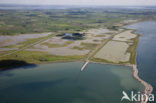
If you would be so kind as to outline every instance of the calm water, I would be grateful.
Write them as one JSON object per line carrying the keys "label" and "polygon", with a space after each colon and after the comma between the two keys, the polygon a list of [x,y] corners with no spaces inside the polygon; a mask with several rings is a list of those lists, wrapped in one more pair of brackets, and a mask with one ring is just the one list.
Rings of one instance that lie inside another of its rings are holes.
{"label": "calm water", "polygon": [[[150,22],[145,22],[137,23],[132,25],[126,26],[129,28],[137,30],[137,33],[143,34],[145,34],[141,36],[140,39],[137,51],[138,54],[137,59],[138,66],[139,72],[139,76],[143,79],[151,84],[154,88],[154,93],[156,97],[156,21],[148,21]],[[156,101],[156,98],[155,99]]]}
{"label": "calm water", "polygon": [[[87,66],[83,72],[80,72],[80,68],[84,64],[80,62],[72,62],[70,63],[63,63],[45,64],[39,65],[36,67],[31,68],[31,67],[26,69],[20,68],[8,71],[0,72],[0,103],[120,103],[120,100],[122,96],[122,91],[130,92],[132,90],[137,92],[138,91],[144,87],[134,79],[131,74],[132,74],[132,68],[123,66],[117,66],[101,64],[97,64],[91,63]],[[126,101],[122,102],[126,103]]]}

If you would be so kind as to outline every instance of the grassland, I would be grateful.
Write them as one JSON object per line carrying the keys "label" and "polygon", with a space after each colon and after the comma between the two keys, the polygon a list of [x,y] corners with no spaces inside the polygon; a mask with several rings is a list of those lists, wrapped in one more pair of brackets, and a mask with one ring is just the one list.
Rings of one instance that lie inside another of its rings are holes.
{"label": "grassland", "polygon": [[[9,45],[2,48],[17,48],[17,50],[4,51],[0,51],[0,56],[9,53],[14,52],[10,55],[6,55],[5,57],[0,57],[0,61],[9,60],[14,60],[23,61],[29,64],[34,64],[52,62],[66,61],[83,60],[89,58],[93,61],[111,63],[117,63],[108,59],[94,58],[92,57],[101,49],[104,44],[112,40],[112,35],[117,32],[119,33],[123,25],[129,24],[129,21],[137,21],[153,19],[156,20],[156,11],[152,9],[144,10],[140,9],[139,11],[131,9],[125,9],[117,8],[119,9],[113,8],[73,8],[69,9],[48,9],[42,10],[44,9],[34,10],[0,10],[0,36],[8,35],[12,36],[13,35],[21,34],[21,35],[29,33],[34,33],[53,32],[54,34],[52,35],[36,38],[27,39],[27,40],[19,43],[15,45]],[[127,53],[131,54],[129,61],[125,60],[126,61],[118,61],[118,64],[122,64],[127,63],[136,64],[136,50],[139,37],[133,38],[129,38],[129,41],[120,35],[113,41],[118,41],[126,43],[130,46],[122,52],[119,53],[122,54]],[[52,42],[43,42],[49,39],[53,40],[51,37],[58,35],[58,34],[69,33],[83,32],[91,29],[90,33],[86,34],[86,39],[79,41],[68,41],[62,44],[58,44],[53,42],[59,42],[60,39],[56,40]],[[40,46],[46,46],[47,52],[44,48],[40,48],[45,52],[37,51],[29,51],[26,49],[35,49],[34,45],[38,44]],[[88,51],[83,55],[54,55],[58,52],[62,54],[64,53],[64,50],[66,50],[66,54],[70,54],[78,52],[79,53],[85,50]],[[115,53],[119,56],[116,50],[110,50]],[[120,48],[121,44],[116,48]],[[48,52],[47,51],[51,51],[51,54]],[[58,48],[55,51],[54,48]],[[112,32],[107,32],[108,31],[114,31]],[[129,45],[128,43],[133,43]]]}
{"label": "grassland", "polygon": [[110,41],[105,45],[104,46],[94,57],[96,58],[105,59],[105,60],[113,62],[118,63],[121,61],[129,61],[130,54],[128,53],[126,53],[127,48],[129,47],[128,44],[127,44],[124,42]]}
{"label": "grassland", "polygon": [[76,47],[78,46],[73,47],[73,49],[77,49],[82,50],[87,49],[92,50],[96,48],[98,44],[90,43],[81,43],[81,46],[83,47]]}
{"label": "grassland", "polygon": [[136,51],[139,40],[140,35],[137,35],[137,37],[131,40],[133,40],[134,41],[132,45],[131,44],[127,50],[127,52],[129,52],[131,54],[129,62],[132,64],[136,64],[136,53],[137,55]]}
{"label": "grassland", "polygon": [[[126,31],[121,33],[115,36],[114,37],[112,40],[120,41],[131,42],[130,40],[131,38],[135,38],[136,36],[133,32],[132,34],[132,30],[128,30]],[[132,42],[133,42],[133,41],[132,40]]]}
{"label": "grassland", "polygon": [[31,45],[35,43],[35,44],[41,41],[51,38],[53,35],[47,35],[49,36],[45,36],[37,38],[28,39],[23,42],[18,43],[17,45],[12,45],[6,46],[3,48],[19,48],[20,49],[27,46]]}
{"label": "grassland", "polygon": [[82,60],[86,57],[84,56],[77,56],[79,55],[73,56],[59,56],[51,55],[47,53],[39,52],[26,51],[22,50],[23,51],[20,51],[11,55],[3,57],[0,58],[0,61],[5,60],[15,60],[24,61],[28,63],[38,64],[39,63],[55,62],[59,62],[58,61],[60,62],[69,61],[79,60]]}
{"label": "grassland", "polygon": [[139,35],[134,34],[134,31],[130,30],[123,30],[123,32],[119,33],[112,38],[112,40],[111,40],[99,50],[100,51],[96,53],[94,57],[93,59],[92,57],[92,61],[101,62],[116,64],[136,64],[136,52],[137,44],[139,39]]}
{"label": "grassland", "polygon": [[57,44],[53,44],[46,42],[45,42],[40,45],[44,45],[48,46],[48,48],[63,47],[68,46],[68,45],[73,43],[73,41],[66,41],[63,45]]}
{"label": "grassland", "polygon": [[73,9],[75,8],[67,9],[48,9],[42,10],[44,9],[32,10],[21,10],[15,9],[17,10],[0,10],[0,35],[11,35],[20,34],[31,33],[52,32],[58,32],[63,31],[67,32],[72,32],[85,30],[91,28],[108,27],[113,29],[115,30],[117,29],[113,27],[118,23],[120,23],[126,20],[132,19],[133,20],[140,19],[138,20],[156,19],[156,11],[153,9],[144,10],[144,9],[137,10],[129,9],[124,8],[124,10],[120,8],[116,9],[117,8],[104,8],[100,7],[102,8],[81,8]]}

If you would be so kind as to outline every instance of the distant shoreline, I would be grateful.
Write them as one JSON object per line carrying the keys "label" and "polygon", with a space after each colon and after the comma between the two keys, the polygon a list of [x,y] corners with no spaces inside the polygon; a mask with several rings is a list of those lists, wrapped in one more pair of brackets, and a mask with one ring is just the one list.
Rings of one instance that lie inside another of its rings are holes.
{"label": "distant shoreline", "polygon": [[[137,60],[136,62],[136,64],[129,65],[133,68],[133,77],[145,87],[144,92],[141,94],[146,94],[148,97],[150,93],[151,94],[153,92],[153,88],[152,85],[140,78],[138,75],[139,72],[137,68]],[[144,100],[146,100],[146,98],[142,101],[139,102],[142,103],[148,103]],[[138,21],[141,22],[150,21],[152,20],[141,20],[143,21]],[[136,30],[135,29],[131,29],[135,31],[134,32],[136,35]],[[136,52],[136,59],[137,59],[137,50]],[[140,36],[144,34],[139,34]],[[136,22],[136,24],[137,23],[139,22]],[[131,23],[134,24],[135,24],[135,23]],[[138,45],[137,46],[138,48]]]}

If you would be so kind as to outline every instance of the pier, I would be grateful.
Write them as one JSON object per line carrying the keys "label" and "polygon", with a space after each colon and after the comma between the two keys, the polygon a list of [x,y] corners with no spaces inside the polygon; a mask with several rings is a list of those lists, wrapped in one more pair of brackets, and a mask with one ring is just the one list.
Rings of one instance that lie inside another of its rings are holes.
{"label": "pier", "polygon": [[89,60],[87,60],[84,64],[81,69],[81,71],[83,71],[89,62]]}

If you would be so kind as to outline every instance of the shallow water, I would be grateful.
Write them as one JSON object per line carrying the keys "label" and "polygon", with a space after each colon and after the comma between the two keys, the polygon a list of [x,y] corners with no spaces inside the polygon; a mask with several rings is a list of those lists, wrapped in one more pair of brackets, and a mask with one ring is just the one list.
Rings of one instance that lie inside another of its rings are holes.
{"label": "shallow water", "polygon": [[[146,22],[142,22],[127,26],[126,27],[131,29],[135,29],[137,33],[144,34],[140,37],[138,46],[137,51],[137,60],[139,72],[139,76],[144,80],[148,82],[154,87],[154,91],[152,92],[155,94],[155,98],[156,96],[156,21],[150,21]],[[155,100],[155,103],[156,103],[156,102]],[[156,100],[156,97],[155,99]]]}
{"label": "shallow water", "polygon": [[[32,68],[30,67],[26,69],[20,68],[12,70],[0,72],[0,103],[120,103],[121,98],[122,96],[122,92],[123,90],[127,92],[128,93],[132,90],[137,92],[143,88],[143,86],[132,77],[132,68],[124,66],[116,66],[103,64],[99,64],[89,63],[85,69],[83,70],[85,71],[80,72],[80,68],[82,67],[83,63],[79,62],[71,62],[69,63],[62,63],[46,64],[42,64]],[[124,102],[130,103],[125,100]]]}

